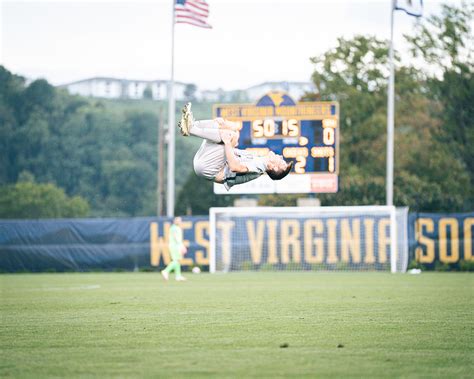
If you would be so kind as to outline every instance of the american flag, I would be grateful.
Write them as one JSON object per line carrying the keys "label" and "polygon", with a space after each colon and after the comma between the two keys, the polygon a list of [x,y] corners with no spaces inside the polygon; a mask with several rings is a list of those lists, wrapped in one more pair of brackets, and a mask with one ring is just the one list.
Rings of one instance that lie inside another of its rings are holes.
{"label": "american flag", "polygon": [[212,28],[212,26],[207,23],[207,19],[209,14],[209,6],[205,0],[175,0],[175,23],[185,23],[204,28]]}

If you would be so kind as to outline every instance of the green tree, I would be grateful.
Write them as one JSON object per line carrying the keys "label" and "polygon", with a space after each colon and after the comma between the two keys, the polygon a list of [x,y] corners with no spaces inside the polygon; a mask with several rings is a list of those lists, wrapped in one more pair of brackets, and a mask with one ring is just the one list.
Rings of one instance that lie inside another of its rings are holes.
{"label": "green tree", "polygon": [[188,175],[186,182],[178,195],[175,208],[176,214],[205,215],[209,215],[209,207],[219,207],[228,206],[233,203],[233,196],[229,195],[215,195],[213,191],[213,183],[198,176],[193,172]]}
{"label": "green tree", "polygon": [[150,100],[153,99],[153,94],[152,90],[150,86],[147,86],[144,91],[143,94],[143,98],[146,99]]}
{"label": "green tree", "polygon": [[153,178],[153,171],[151,167],[144,162],[133,160],[118,160],[105,162],[104,167],[105,179],[107,191],[106,204],[113,215],[129,215],[133,216],[140,215],[141,211],[144,206],[143,202],[146,192],[149,191],[154,184],[149,178]]}
{"label": "green tree", "polygon": [[84,217],[88,215],[89,209],[87,202],[79,196],[69,197],[65,194],[63,190],[52,184],[39,184],[29,181],[8,185],[0,186],[0,218],[11,219],[64,218]]}
{"label": "green tree", "polygon": [[[384,202],[384,184],[383,177],[385,168],[384,143],[385,145],[386,76],[388,48],[387,43],[373,37],[357,36],[350,40],[339,38],[337,46],[320,56],[311,59],[315,66],[313,77],[317,92],[306,96],[306,100],[337,100],[340,104],[340,179],[339,192],[335,195],[321,195],[322,204],[330,205],[375,204]],[[398,53],[394,56],[398,62]]]}
{"label": "green tree", "polygon": [[13,143],[15,132],[18,126],[18,122],[16,116],[17,99],[24,88],[25,82],[24,78],[11,73],[2,66],[0,66],[0,184],[12,182],[16,179],[17,172],[15,162],[15,151]]}
{"label": "green tree", "polygon": [[469,176],[471,183],[465,186],[464,203],[464,209],[470,210],[474,205],[474,143],[474,48],[473,42],[474,38],[472,24],[474,17],[474,2],[462,2],[460,7],[443,5],[440,17],[435,15],[428,18],[416,25],[416,34],[412,36],[404,36],[411,45],[411,50],[414,57],[420,59],[428,68],[426,78],[429,90],[426,95],[439,104],[434,115],[441,121],[441,126],[435,133],[436,138],[456,159]]}
{"label": "green tree", "polygon": [[428,17],[415,25],[415,32],[411,35],[404,35],[405,39],[410,43],[412,55],[416,58],[421,58],[427,63],[431,64],[428,76],[436,74],[436,70],[444,72],[456,69],[459,64],[465,64],[472,67],[473,63],[473,35],[472,24],[474,17],[474,3],[463,1],[460,6],[454,6],[445,4],[441,5],[441,14]]}
{"label": "green tree", "polygon": [[[358,36],[350,40],[340,38],[335,48],[312,60],[315,65],[313,80],[318,90],[316,94],[309,94],[305,99],[338,100],[341,106],[340,123],[341,129],[340,152],[340,184],[338,193],[321,195],[322,203],[326,205],[383,204],[385,199],[386,125],[386,96],[388,43],[372,37]],[[465,170],[453,154],[435,136],[440,127],[439,119],[435,116],[439,104],[426,95],[429,87],[422,73],[414,68],[401,66],[396,52],[396,74],[395,161],[395,204],[407,205],[414,209],[448,211],[463,209],[463,189],[468,184]]]}
{"label": "green tree", "polygon": [[156,128],[158,123],[156,115],[151,112],[123,107],[107,108],[104,103],[69,95],[63,90],[56,89],[43,80],[33,82],[27,87],[23,79],[12,74],[0,66],[0,138],[0,184],[14,184],[22,171],[29,171],[41,183],[53,183],[64,190],[68,196],[80,196],[87,199],[91,207],[90,215],[97,216],[130,215],[149,214],[156,206],[149,201],[156,196]]}

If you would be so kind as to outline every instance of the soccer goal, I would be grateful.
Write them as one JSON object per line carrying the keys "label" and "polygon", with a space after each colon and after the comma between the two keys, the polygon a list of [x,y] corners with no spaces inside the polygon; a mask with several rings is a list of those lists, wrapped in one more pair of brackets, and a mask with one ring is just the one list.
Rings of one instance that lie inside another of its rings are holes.
{"label": "soccer goal", "polygon": [[274,270],[328,270],[376,271],[406,272],[408,262],[408,245],[407,228],[408,208],[396,208],[392,206],[350,206],[348,207],[231,207],[210,209],[210,272],[248,271],[253,270],[267,271]]}

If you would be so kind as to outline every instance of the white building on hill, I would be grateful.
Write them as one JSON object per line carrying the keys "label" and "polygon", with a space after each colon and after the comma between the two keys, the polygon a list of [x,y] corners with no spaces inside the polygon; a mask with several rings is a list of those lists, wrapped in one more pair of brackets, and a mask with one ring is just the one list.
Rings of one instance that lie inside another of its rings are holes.
{"label": "white building on hill", "polygon": [[[155,100],[163,100],[167,98],[168,90],[168,81],[164,80],[154,80],[150,81],[142,80],[134,80],[103,77],[96,77],[66,84],[59,86],[67,89],[69,93],[89,97],[116,99],[141,99],[150,96]],[[199,90],[193,85],[180,82],[175,82],[174,91],[175,99],[179,101],[184,101],[189,99],[189,92],[194,92],[192,97],[202,101],[214,102],[253,103],[268,92],[277,90],[286,92],[297,101],[307,92],[314,92],[315,89],[313,84],[309,82],[265,82],[251,87],[247,89],[226,91],[222,89],[212,90]]]}
{"label": "white building on hill", "polygon": [[[121,79],[105,77],[96,77],[66,84],[59,86],[67,89],[69,93],[89,97],[105,98],[116,99],[120,98],[125,99],[141,99],[146,97],[145,90],[151,91],[151,97],[155,100],[159,100],[166,99],[168,90],[168,81],[160,80],[147,81],[143,80],[137,80]],[[186,83],[175,82],[174,91],[176,100],[184,100],[184,95],[186,87]]]}

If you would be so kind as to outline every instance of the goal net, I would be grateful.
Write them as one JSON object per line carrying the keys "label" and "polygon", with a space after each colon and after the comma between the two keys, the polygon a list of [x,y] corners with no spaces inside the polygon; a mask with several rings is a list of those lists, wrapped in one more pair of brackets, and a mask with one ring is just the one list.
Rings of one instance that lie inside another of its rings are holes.
{"label": "goal net", "polygon": [[408,247],[407,228],[408,208],[397,208],[389,206],[352,206],[346,207],[233,207],[210,209],[210,272],[219,272],[261,270],[340,270],[363,271],[383,270],[394,272],[405,272],[408,264]]}

